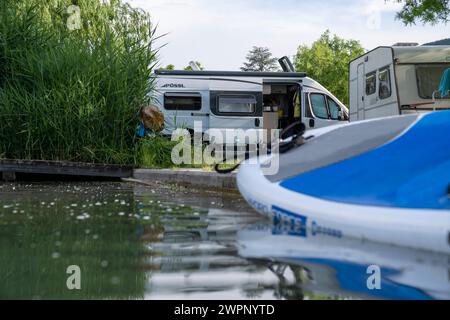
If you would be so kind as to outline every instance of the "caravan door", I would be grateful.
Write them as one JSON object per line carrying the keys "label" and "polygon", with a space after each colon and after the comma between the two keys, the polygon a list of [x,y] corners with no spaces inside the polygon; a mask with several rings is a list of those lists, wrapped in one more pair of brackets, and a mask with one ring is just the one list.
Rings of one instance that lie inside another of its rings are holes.
{"label": "caravan door", "polygon": [[[358,77],[357,84],[357,109],[358,113],[357,120],[364,120],[365,118],[365,93],[366,89],[365,76],[365,65],[366,64],[362,63],[358,65],[357,70]],[[373,75],[374,78],[377,75]]]}

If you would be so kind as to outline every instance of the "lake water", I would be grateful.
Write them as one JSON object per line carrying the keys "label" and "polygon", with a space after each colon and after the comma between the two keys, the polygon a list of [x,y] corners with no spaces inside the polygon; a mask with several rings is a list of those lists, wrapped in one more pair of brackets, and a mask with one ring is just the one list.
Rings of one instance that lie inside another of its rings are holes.
{"label": "lake water", "polygon": [[[353,240],[322,237],[307,238],[296,230],[295,226],[274,225],[254,212],[237,194],[195,190],[165,185],[144,186],[120,182],[86,183],[66,183],[0,184],[0,299],[339,299],[450,299],[450,256]],[[74,282],[71,271],[70,266],[78,267],[80,277]],[[70,290],[67,286],[79,280],[81,290]]]}

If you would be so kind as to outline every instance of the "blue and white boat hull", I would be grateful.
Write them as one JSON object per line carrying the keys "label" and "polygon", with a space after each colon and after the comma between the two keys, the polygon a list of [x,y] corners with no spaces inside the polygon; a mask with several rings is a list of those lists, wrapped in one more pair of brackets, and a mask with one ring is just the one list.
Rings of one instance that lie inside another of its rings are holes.
{"label": "blue and white boat hull", "polygon": [[[450,111],[429,114],[380,119],[312,131],[306,134],[315,136],[307,144],[280,157],[280,173],[276,176],[265,175],[262,166],[277,155],[257,161],[251,159],[242,165],[237,177],[238,188],[245,199],[260,213],[296,224],[310,236],[325,235],[338,238],[350,237],[434,251],[450,253],[450,200],[448,188],[450,184]],[[314,150],[318,148],[326,149],[334,135],[345,139],[334,140],[340,146],[331,146],[337,150]],[[384,128],[390,127],[391,133],[380,136]],[[313,158],[304,160],[313,152]],[[320,164],[314,167],[315,158]],[[288,171],[282,165],[289,166]]]}

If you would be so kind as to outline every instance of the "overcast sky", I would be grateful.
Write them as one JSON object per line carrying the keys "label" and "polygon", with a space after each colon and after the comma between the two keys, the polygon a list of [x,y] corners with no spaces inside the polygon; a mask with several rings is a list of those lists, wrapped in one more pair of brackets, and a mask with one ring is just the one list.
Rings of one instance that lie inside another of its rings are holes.
{"label": "overcast sky", "polygon": [[309,45],[327,29],[343,38],[359,40],[365,49],[371,49],[380,45],[391,45],[397,42],[413,42],[424,43],[450,37],[450,25],[424,26],[420,24],[412,27],[406,27],[394,17],[399,6],[395,1],[375,0],[327,0],[317,1],[295,0],[126,0],[136,7],[140,7],[150,13],[155,24],[159,25],[158,34],[167,34],[159,40],[158,45],[167,44],[160,52],[161,65],[173,64],[178,68],[184,68],[192,60],[200,61],[208,70],[238,70],[252,46],[268,46],[276,57],[287,55],[292,57],[301,43]]}

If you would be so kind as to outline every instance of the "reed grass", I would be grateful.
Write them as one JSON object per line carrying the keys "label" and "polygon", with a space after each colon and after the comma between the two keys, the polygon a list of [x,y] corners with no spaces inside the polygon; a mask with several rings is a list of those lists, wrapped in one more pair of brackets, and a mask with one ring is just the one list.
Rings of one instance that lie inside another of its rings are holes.
{"label": "reed grass", "polygon": [[172,156],[172,149],[176,146],[177,142],[172,141],[166,137],[160,134],[154,134],[153,136],[149,136],[139,141],[136,147],[137,162],[144,168],[170,168],[175,167],[172,161],[171,154]]}
{"label": "reed grass", "polygon": [[80,0],[76,2],[82,12],[80,29],[70,31],[66,22],[72,17],[66,10],[73,2],[68,0],[0,0],[0,158],[44,160],[57,160],[112,164],[139,164],[135,135],[140,108],[150,103],[153,84],[152,71],[157,61],[156,51],[153,47],[155,36],[155,29],[148,14],[119,0],[104,2],[97,0]]}

